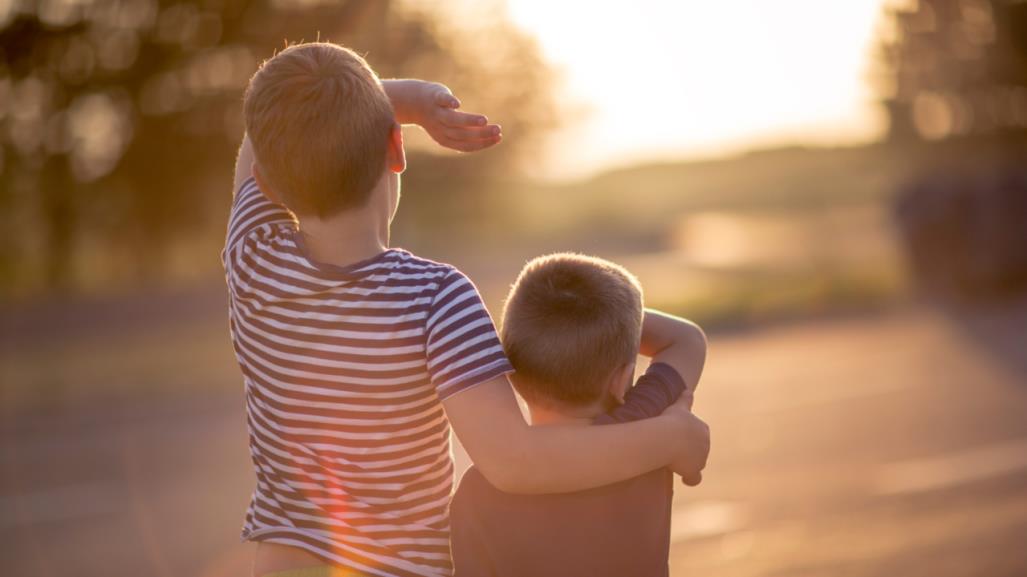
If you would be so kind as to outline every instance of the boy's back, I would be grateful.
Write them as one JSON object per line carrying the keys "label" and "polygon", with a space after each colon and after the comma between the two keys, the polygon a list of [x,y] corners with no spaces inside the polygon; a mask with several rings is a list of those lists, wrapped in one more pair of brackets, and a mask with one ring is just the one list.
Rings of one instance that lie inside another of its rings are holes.
{"label": "boy's back", "polygon": [[[513,577],[529,575],[536,577],[586,575],[590,577],[622,576],[657,577],[667,576],[674,477],[668,469],[659,469],[623,482],[580,492],[545,495],[511,495],[496,489],[472,466],[462,478],[451,507],[453,556],[456,567],[456,577]],[[596,425],[643,418],[657,414],[685,390],[685,384],[673,369],[664,364],[654,364],[636,384],[626,406],[593,420]]]}
{"label": "boy's back", "polygon": [[426,574],[433,569],[444,575],[450,570],[447,509],[452,487],[453,470],[449,444],[450,427],[440,400],[509,370],[491,321],[473,285],[453,267],[419,258],[403,250],[390,250],[346,268],[312,262],[288,212],[271,203],[250,179],[236,195],[224,258],[230,298],[232,340],[244,375],[251,454],[258,480],[242,531],[245,539],[294,545],[336,564],[349,567],[387,567],[388,574]]}
{"label": "boy's back", "polygon": [[668,574],[669,533],[672,492],[672,472],[662,469],[616,484],[576,493],[531,496],[506,494],[495,489],[473,467],[463,477],[452,505],[453,527],[453,554],[457,562],[457,577],[475,577],[479,576],[510,577],[529,575],[534,577],[586,575],[590,577],[663,576]]}

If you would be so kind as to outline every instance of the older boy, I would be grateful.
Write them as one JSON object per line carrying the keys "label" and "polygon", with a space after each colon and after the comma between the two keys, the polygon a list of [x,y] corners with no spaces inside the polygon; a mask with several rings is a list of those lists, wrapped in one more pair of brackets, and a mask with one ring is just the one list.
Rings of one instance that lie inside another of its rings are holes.
{"label": "older boy", "polygon": [[[501,334],[503,345],[515,370],[512,381],[529,406],[533,426],[609,424],[656,416],[683,394],[689,401],[701,374],[706,352],[705,336],[695,324],[649,310],[643,315],[641,289],[635,278],[617,264],[569,253],[537,258],[526,266],[512,288],[504,310]],[[549,495],[510,495],[495,488],[473,466],[463,477],[451,505],[453,558],[457,577],[554,576],[622,577],[626,575],[646,577],[667,575],[673,474],[662,468],[616,484],[580,492]],[[644,375],[630,387],[638,353],[652,358]],[[592,450],[602,455],[606,448],[597,444]]]}
{"label": "older boy", "polygon": [[[639,423],[594,429],[567,427],[531,428],[522,420],[506,374],[511,371],[490,318],[473,284],[455,268],[389,247],[389,226],[397,208],[405,158],[400,123],[417,122],[443,145],[470,151],[498,142],[498,127],[487,125],[484,117],[459,113],[455,99],[443,86],[413,81],[380,82],[361,57],[334,44],[292,45],[264,63],[250,81],[243,106],[247,132],[236,166],[236,191],[224,253],[232,340],[244,378],[248,426],[256,486],[243,529],[244,539],[258,542],[254,575],[301,570],[303,575],[416,575],[443,576],[451,574],[448,514],[453,472],[449,441],[450,422],[483,475],[496,486],[511,492],[568,491],[619,481],[671,463],[677,471],[698,473],[708,453],[708,428],[681,406]],[[603,456],[587,448],[606,446]]]}

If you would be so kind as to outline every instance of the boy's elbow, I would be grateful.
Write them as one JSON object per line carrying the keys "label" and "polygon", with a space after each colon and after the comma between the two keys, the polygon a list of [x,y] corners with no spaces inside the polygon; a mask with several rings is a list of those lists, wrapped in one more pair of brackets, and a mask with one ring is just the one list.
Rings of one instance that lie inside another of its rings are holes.
{"label": "boy's elbow", "polygon": [[671,346],[678,350],[688,351],[690,355],[704,357],[708,347],[708,342],[706,334],[700,326],[690,321],[683,321],[677,328],[674,334],[673,342]]}
{"label": "boy's elbow", "polygon": [[690,326],[692,327],[691,336],[692,341],[695,347],[699,348],[705,352],[708,347],[708,339],[702,328],[697,324],[692,323]]}

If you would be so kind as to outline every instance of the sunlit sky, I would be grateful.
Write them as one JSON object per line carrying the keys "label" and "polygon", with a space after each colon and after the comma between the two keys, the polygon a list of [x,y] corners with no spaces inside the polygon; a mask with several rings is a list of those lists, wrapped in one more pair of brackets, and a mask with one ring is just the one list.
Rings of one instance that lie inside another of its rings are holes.
{"label": "sunlit sky", "polygon": [[578,2],[551,0],[508,0],[509,14],[519,26],[536,36],[546,56],[563,74],[568,101],[588,108],[589,115],[567,127],[544,156],[546,164],[539,167],[539,176],[574,177],[642,161],[718,156],[751,148],[790,144],[845,144],[870,140],[880,135],[884,128],[867,82],[874,32],[884,0],[710,0],[633,0],[629,2]]}

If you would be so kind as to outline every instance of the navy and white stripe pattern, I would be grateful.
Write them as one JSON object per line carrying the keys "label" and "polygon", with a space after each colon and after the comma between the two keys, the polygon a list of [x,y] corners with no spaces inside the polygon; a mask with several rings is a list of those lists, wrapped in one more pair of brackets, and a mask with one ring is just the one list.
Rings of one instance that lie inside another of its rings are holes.
{"label": "navy and white stripe pattern", "polygon": [[440,402],[447,397],[510,371],[492,322],[474,285],[454,267],[422,259],[402,250],[391,250],[345,268],[315,263],[306,257],[293,218],[284,208],[269,201],[250,178],[240,189],[233,204],[223,258],[229,292],[231,336],[244,379],[250,446],[257,482],[243,530],[243,538],[301,547],[328,562],[369,575],[451,575],[448,510],[453,480],[449,424]]}

